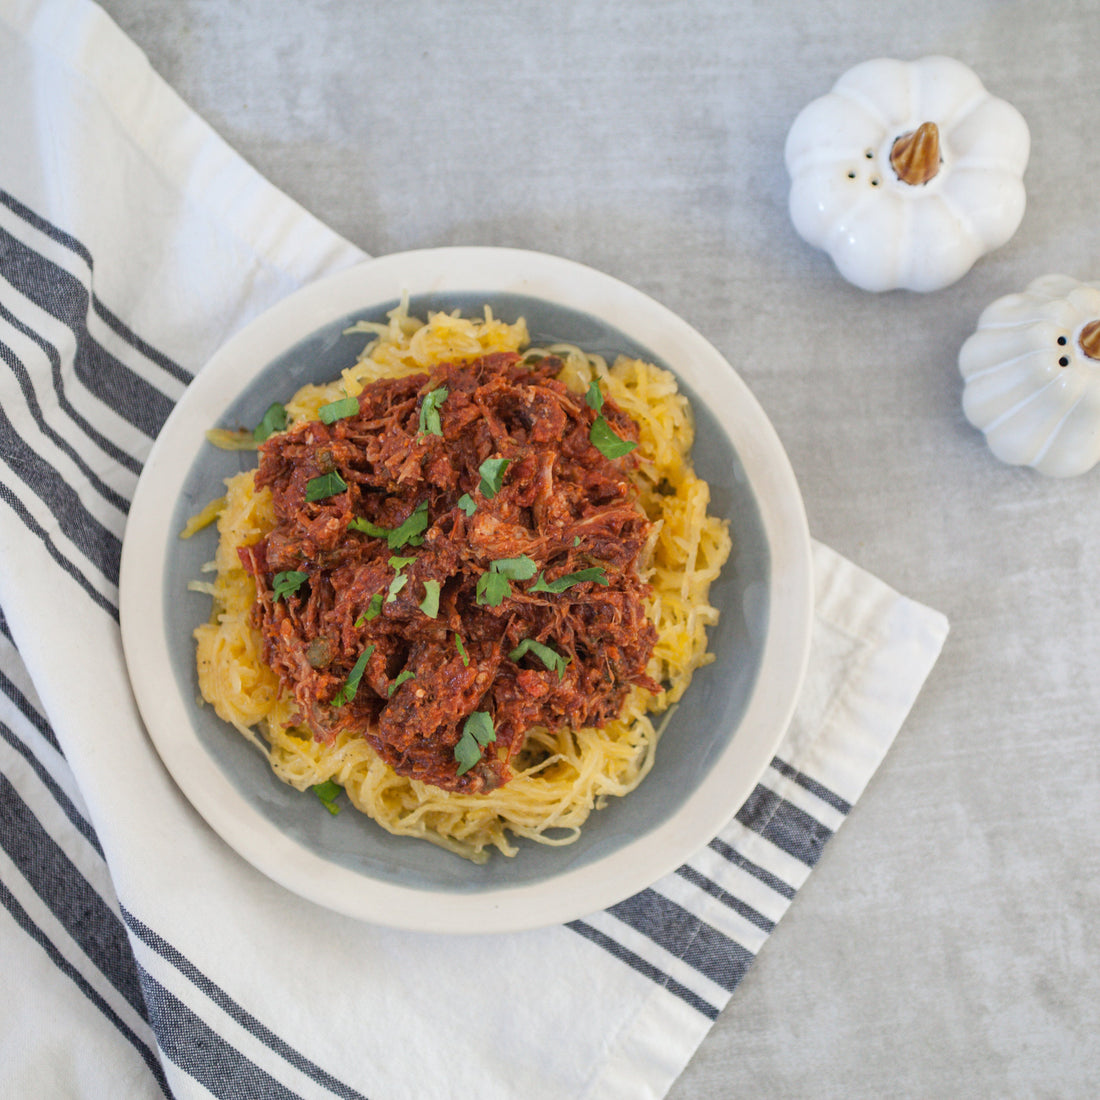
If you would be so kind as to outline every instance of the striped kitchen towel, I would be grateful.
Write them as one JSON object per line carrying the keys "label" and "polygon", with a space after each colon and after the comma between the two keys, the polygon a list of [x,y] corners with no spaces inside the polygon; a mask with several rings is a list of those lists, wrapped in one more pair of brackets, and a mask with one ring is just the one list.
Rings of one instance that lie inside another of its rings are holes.
{"label": "striped kitchen towel", "polygon": [[299,286],[363,256],[263,180],[181,103],[110,20],[88,0],[0,0],[0,389],[0,974],[0,1067],[10,1095],[81,1097],[634,1097],[663,1095],[699,1044],[887,751],[942,647],[947,623],[818,544],[814,551],[817,603],[810,671],[792,727],[752,796],[718,837],[673,874],[619,905],[564,926],[490,938],[417,935],[359,924],[290,895],[240,860],[198,818],[164,771],[140,723],[127,680],[118,629],[118,568],[128,504],[154,436],[193,375],[230,333]]}

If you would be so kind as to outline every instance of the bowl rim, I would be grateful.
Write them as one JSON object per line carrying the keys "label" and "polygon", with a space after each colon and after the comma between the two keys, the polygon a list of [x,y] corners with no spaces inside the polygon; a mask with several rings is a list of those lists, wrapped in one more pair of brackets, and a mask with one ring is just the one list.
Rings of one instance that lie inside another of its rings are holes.
{"label": "bowl rim", "polygon": [[[613,905],[657,881],[708,843],[743,805],[770,762],[794,712],[808,662],[813,612],[812,552],[804,506],[790,462],[771,423],[737,372],[705,338],[676,314],[628,284],[569,259],[526,250],[485,247],[446,247],[389,254],[342,270],[303,287],[252,320],[222,345],[192,382],[153,445],[133,498],[123,543],[119,592],[123,647],[137,703],[153,745],[175,783],[211,828],[249,863],[291,891],[341,913],[375,923],[423,932],[502,932],[561,923]],[[617,328],[670,364],[689,361],[708,373],[708,404],[720,401],[722,429],[730,436],[756,500],[770,554],[769,609],[758,674],[739,724],[692,795],[658,827],[607,855],[543,881],[461,893],[439,892],[382,881],[328,860],[277,829],[241,795],[212,759],[179,731],[189,727],[188,700],[165,681],[166,644],[161,572],[149,562],[164,559],[173,511],[190,462],[180,462],[173,445],[219,420],[226,407],[265,366],[300,340],[353,311],[396,299],[402,289],[416,295],[446,292],[525,295],[588,313]]]}

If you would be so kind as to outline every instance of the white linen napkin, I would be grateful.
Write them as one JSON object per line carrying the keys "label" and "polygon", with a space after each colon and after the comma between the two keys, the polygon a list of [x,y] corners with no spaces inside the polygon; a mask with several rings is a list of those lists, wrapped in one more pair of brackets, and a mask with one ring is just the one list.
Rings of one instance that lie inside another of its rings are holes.
{"label": "white linen napkin", "polygon": [[947,620],[902,596],[821,545],[814,545],[817,602],[811,663],[803,698],[781,748],[748,802],[715,840],[675,873],[620,905],[561,927],[491,938],[417,935],[371,927],[320,909],[272,884],[229,850],[190,808],[158,761],[132,700],[118,632],[118,565],[127,507],[152,440],[190,378],[231,333],[296,287],[364,257],[257,175],[177,98],[105,14],[86,0],[0,1],[0,727],[0,1046],[4,1082],[11,1095],[74,1097],[548,1097],[661,1097],[681,1071],[881,761],[941,650]]}

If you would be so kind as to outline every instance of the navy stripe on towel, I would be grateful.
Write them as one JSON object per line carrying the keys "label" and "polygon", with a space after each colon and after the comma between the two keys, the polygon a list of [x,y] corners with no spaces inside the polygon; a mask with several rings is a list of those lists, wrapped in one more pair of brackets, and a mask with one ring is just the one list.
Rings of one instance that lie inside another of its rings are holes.
{"label": "navy stripe on towel", "polygon": [[23,931],[41,947],[59,970],[65,974],[134,1047],[150,1071],[164,1095],[171,1100],[171,1093],[162,1067],[156,1054],[117,1014],[103,998],[56,948],[49,938],[35,923],[2,881],[0,881],[0,901]]}
{"label": "navy stripe on towel", "polygon": [[145,970],[141,969],[140,976],[151,1024],[164,1055],[220,1100],[241,1100],[254,1097],[266,1100],[300,1100],[299,1096],[238,1051]]}
{"label": "navy stripe on towel", "polygon": [[714,897],[728,908],[737,913],[768,934],[774,929],[775,923],[709,878],[688,865],[683,865],[676,871],[679,875],[696,887]]}
{"label": "navy stripe on towel", "polygon": [[[0,739],[4,740],[17,752],[21,755],[34,772],[77,831],[86,839],[100,857],[104,859],[104,854],[94,830],[91,825],[37,757],[8,725],[0,720]],[[7,679],[0,674],[0,680]]]}
{"label": "navy stripe on towel", "polygon": [[[139,474],[141,470],[140,462],[93,427],[72,405],[65,393],[60,352],[53,344],[21,321],[0,303],[0,318],[35,344],[50,362],[52,387],[60,410],[97,448],[133,474]],[[31,378],[24,364],[13,354],[8,363],[16,377],[32,415],[42,431],[73,458],[105,498],[120,502],[117,506],[125,512],[129,503],[99,480],[73,447],[51,430],[45,422]]]}
{"label": "navy stripe on towel", "polygon": [[728,843],[716,837],[707,846],[720,855],[730,863],[756,878],[776,893],[790,901],[795,896],[796,888],[742,855]]}
{"label": "navy stripe on towel", "polygon": [[48,554],[73,580],[83,588],[93,601],[118,621],[120,613],[113,602],[97,590],[80,569],[65,556],[56,545],[51,537],[34,518],[19,499],[4,482],[0,480],[0,500],[4,500],[16,513],[24,524],[41,543]]}
{"label": "navy stripe on towel", "polygon": [[613,915],[730,993],[743,977],[755,956],[749,950],[671,900],[651,889],[646,889],[607,910]]}
{"label": "navy stripe on towel", "polygon": [[571,930],[586,938],[658,985],[663,987],[710,1020],[716,1020],[721,1010],[667,974],[618,942],[582,920],[576,920],[565,925]]}
{"label": "navy stripe on towel", "polygon": [[850,803],[823,785],[779,758],[774,757],[770,766],[781,774],[790,779],[822,801],[842,814],[847,815],[852,807]]}
{"label": "navy stripe on towel", "polygon": [[44,828],[5,775],[0,774],[0,845],[30,885],[89,959],[104,975],[140,1017],[145,1015],[145,1006],[138,982],[133,954],[123,926],[118,917]]}
{"label": "navy stripe on towel", "polygon": [[[13,681],[0,669],[0,689],[25,718],[30,723],[55,751],[62,755],[60,746],[50,725]],[[0,630],[11,640],[6,621],[2,617],[2,609],[0,609]]]}
{"label": "navy stripe on towel", "polygon": [[809,866],[815,866],[825,842],[832,836],[832,831],[809,814],[762,785],[758,785],[736,815],[737,821],[763,836],[785,852]]}
{"label": "navy stripe on towel", "polygon": [[91,299],[90,292],[78,278],[27,246],[0,227],[0,273],[19,293],[72,331],[77,343],[74,359],[75,373],[87,390],[151,439],[155,437],[171,410],[172,400],[122,363],[89,335],[87,320]]}
{"label": "navy stripe on towel", "polygon": [[[50,510],[64,534],[98,570],[102,577],[114,586],[118,584],[121,553],[121,539],[89,511],[72,485],[54,468],[40,457],[18,434],[4,412],[0,408],[0,455],[10,469]],[[0,358],[9,351],[0,343]]]}
{"label": "navy stripe on towel", "polygon": [[338,1080],[306,1058],[260,1022],[206,976],[175,948],[123,907],[123,918],[132,933],[161,957],[173,966],[211,1001],[286,1062],[334,1094],[347,1100],[366,1100],[361,1094]]}
{"label": "navy stripe on towel", "polygon": [[[92,308],[111,329],[133,348],[172,377],[187,384],[192,378],[190,372],[150,345],[130,329],[98,299],[94,292],[91,297]],[[91,273],[94,268],[93,258],[89,250],[74,237],[37,214],[5,191],[0,188],[0,202],[30,225],[57,243],[69,249],[86,263]]]}

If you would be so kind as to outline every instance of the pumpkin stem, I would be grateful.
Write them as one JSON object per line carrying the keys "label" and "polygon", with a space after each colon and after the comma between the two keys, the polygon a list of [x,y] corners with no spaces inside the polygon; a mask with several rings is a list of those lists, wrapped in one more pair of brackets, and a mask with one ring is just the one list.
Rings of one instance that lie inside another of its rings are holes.
{"label": "pumpkin stem", "polygon": [[1095,360],[1100,360],[1100,319],[1089,322],[1081,331],[1078,342],[1081,349],[1088,358]]}
{"label": "pumpkin stem", "polygon": [[914,186],[925,184],[938,173],[940,164],[939,139],[938,126],[933,122],[925,122],[916,129],[898,137],[891,148],[890,162],[899,179],[903,182]]}

